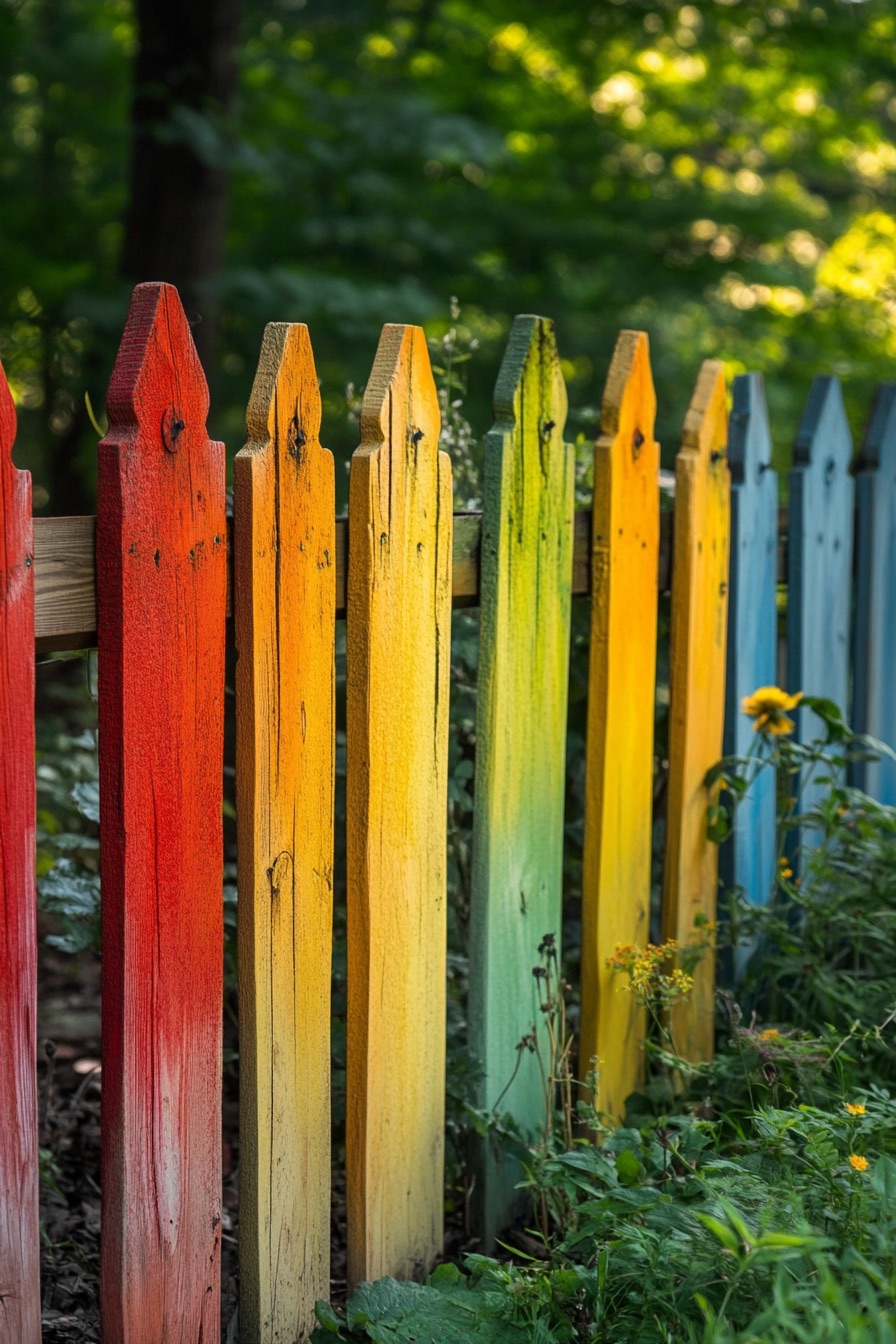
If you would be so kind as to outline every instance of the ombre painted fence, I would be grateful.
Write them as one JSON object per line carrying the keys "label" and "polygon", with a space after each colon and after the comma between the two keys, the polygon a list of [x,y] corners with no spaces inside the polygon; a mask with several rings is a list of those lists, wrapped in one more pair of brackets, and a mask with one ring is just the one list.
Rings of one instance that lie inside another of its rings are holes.
{"label": "ombre painted fence", "polygon": [[[330,1287],[330,977],[334,886],[348,893],[347,1186],[349,1278],[422,1275],[441,1251],[444,1147],[448,729],[452,605],[480,606],[470,937],[470,1042],[483,1109],[500,1103],[526,1129],[545,1111],[537,1044],[543,1031],[531,971],[542,936],[562,931],[563,877],[568,658],[573,601],[591,603],[583,868],[580,1062],[599,1061],[599,1105],[616,1116],[641,1079],[644,1020],[606,968],[617,944],[647,942],[650,929],[658,595],[671,593],[669,748],[662,930],[684,942],[716,913],[720,854],[706,839],[706,769],[751,740],[741,698],[778,677],[777,585],[788,582],[786,649],[789,688],[844,701],[852,683],[854,726],[892,743],[896,564],[896,419],[892,384],[880,390],[855,464],[837,380],[817,379],[796,441],[784,544],[761,378],[746,374],[728,390],[716,361],[698,370],[677,449],[674,513],[661,512],[648,337],[623,331],[609,365],[595,450],[593,510],[575,512],[572,453],[564,439],[566,396],[551,322],[517,317],[495,393],[495,425],[485,440],[483,513],[455,515],[426,341],[416,327],[385,327],[365,397],[346,520],[336,519],[333,457],[320,445],[321,411],[309,331],[299,323],[268,326],[247,416],[248,442],[235,458],[233,523],[225,515],[224,450],[206,435],[207,389],[176,291],[164,284],[137,288],[109,391],[110,428],[99,449],[98,519],[31,519],[29,478],[12,465],[16,413],[0,378],[0,1039],[0,1344],[36,1344],[40,1338],[36,1039],[34,651],[98,646],[103,907],[102,1321],[108,1344],[219,1343],[222,795],[227,614],[235,615],[240,1007],[240,1338],[246,1344],[304,1340]],[[723,879],[764,903],[774,883],[774,796],[757,789],[721,857]],[[347,620],[347,871],[334,874],[334,648],[338,620]],[[474,1213],[486,1244],[515,1212],[518,1170],[486,1142],[475,1155]],[[673,1023],[682,1048],[698,1059],[712,1051],[714,967],[704,960],[694,999]],[[887,803],[896,802],[896,774],[886,761],[858,781]]]}

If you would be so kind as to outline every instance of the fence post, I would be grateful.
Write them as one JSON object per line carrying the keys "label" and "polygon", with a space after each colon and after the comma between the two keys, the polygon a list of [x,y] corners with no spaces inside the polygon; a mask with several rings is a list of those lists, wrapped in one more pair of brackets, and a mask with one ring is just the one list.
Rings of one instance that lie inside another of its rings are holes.
{"label": "fence post", "polygon": [[[896,583],[896,382],[879,386],[856,466],[855,484],[857,511],[856,544],[857,548],[853,700],[853,728],[896,747]],[[896,805],[896,760],[883,755],[879,760],[856,763],[852,770],[852,782],[882,803]]]}
{"label": "fence post", "polygon": [[329,1297],[330,1197],[330,1004],[333,844],[335,579],[335,484],[333,456],[319,445],[321,402],[307,326],[278,323],[267,325],[247,415],[248,442],[234,463],[234,608],[238,660],[236,672],[240,1024],[240,1334],[243,1344],[285,1344],[312,1333],[315,1300]]}
{"label": "fence post", "polygon": [[[719,361],[704,361],[685,420],[681,449],[677,454],[670,647],[669,771],[663,910],[663,937],[676,939],[682,947],[701,939],[700,924],[716,922],[718,849],[707,837],[707,810],[710,800],[704,781],[707,770],[721,757],[724,712],[729,540],[729,472],[726,457],[727,421],[723,367]],[[682,1056],[695,1061],[711,1058],[714,1040],[714,956],[707,950],[696,970],[693,994],[672,1014],[676,1047]]]}
{"label": "fence post", "polygon": [[438,450],[438,403],[423,331],[412,326],[385,326],[362,407],[361,445],[351,458],[347,622],[347,843],[348,955],[346,1164],[349,1284],[386,1275],[408,1278],[427,1269],[442,1246],[445,1058],[447,754],[453,517],[450,460]]}
{"label": "fence post", "polygon": [[[480,583],[480,615],[470,939],[470,1053],[483,1072],[479,1102],[486,1110],[499,1101],[525,1133],[544,1133],[547,1100],[542,1069],[549,1070],[548,1038],[539,1006],[544,982],[533,977],[542,938],[551,934],[559,963],[561,929],[566,730],[574,507],[574,457],[563,439],[567,402],[552,323],[539,317],[519,316],[514,321],[495,391],[496,422],[485,443]],[[521,1200],[514,1188],[523,1175],[517,1162],[483,1142],[474,1197],[479,1234],[488,1247]],[[519,1043],[524,1037],[537,1038],[541,1062]]]}
{"label": "fence post", "polygon": [[[762,377],[749,373],[734,379],[728,455],[731,472],[731,551],[724,740],[724,755],[746,755],[754,740],[753,723],[742,712],[742,700],[758,688],[775,684],[777,677],[777,609],[778,481],[772,466],[772,447]],[[738,886],[752,905],[765,905],[770,898],[775,878],[776,838],[776,790],[774,773],[767,768],[759,773],[737,810],[734,834],[721,848],[719,858],[723,886]],[[737,959],[743,961],[749,948]]]}
{"label": "fence post", "polygon": [[645,1015],[606,964],[617,945],[644,944],[648,939],[651,879],[659,520],[659,446],[654,437],[656,402],[646,334],[624,330],[618,337],[602,400],[600,435],[595,445],[591,559],[592,582],[585,790],[585,821],[582,890],[582,1016],[579,1051],[581,1076],[595,1056],[599,1062],[598,1108],[618,1117],[623,1116],[625,1099],[642,1084]]}
{"label": "fence post", "polygon": [[105,1338],[118,1344],[158,1344],[159,1340],[219,1341],[219,1277],[221,1224],[222,794],[226,540],[223,445],[207,440],[207,388],[177,293],[169,284],[137,286],[109,388],[109,431],[99,447],[97,550],[103,979],[103,1040],[101,1305]]}
{"label": "fence post", "polygon": [[[848,709],[854,486],[849,470],[853,447],[838,379],[820,376],[814,380],[795,443],[790,482],[788,556],[787,662],[789,691],[830,698],[846,713]],[[820,721],[806,709],[796,711],[796,732],[799,742],[809,741],[823,730]],[[798,811],[807,812],[828,786],[810,783],[799,791]],[[792,861],[797,862],[797,848],[814,844],[814,833],[804,826],[796,843]]]}
{"label": "fence post", "polygon": [[38,1141],[36,1055],[35,755],[34,710],[35,687],[33,547],[30,474],[14,467],[11,454],[16,432],[16,414],[4,372],[0,365],[0,929],[0,1218],[0,1344],[41,1344],[38,1190]]}

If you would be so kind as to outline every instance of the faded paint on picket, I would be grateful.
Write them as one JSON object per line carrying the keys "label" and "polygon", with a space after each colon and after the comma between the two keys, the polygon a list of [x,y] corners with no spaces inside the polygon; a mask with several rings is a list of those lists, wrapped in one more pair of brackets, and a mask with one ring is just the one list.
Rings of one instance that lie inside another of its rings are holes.
{"label": "faded paint on picket", "polygon": [[119,1344],[158,1344],[159,1340],[216,1343],[220,1338],[222,922],[222,786],[226,567],[224,450],[206,434],[207,389],[183,309],[173,286],[152,283],[136,287],[107,398],[110,427],[99,449],[97,542],[103,991],[102,1308],[105,1337]]}
{"label": "faded paint on picket", "polygon": [[[879,386],[856,466],[856,588],[852,727],[894,748],[896,743],[896,582],[896,382]],[[876,760],[854,764],[851,782],[888,806],[896,805],[896,760],[884,753]]]}
{"label": "faded paint on picket", "polygon": [[[852,443],[839,381],[833,377],[819,377],[814,380],[795,443],[790,482],[788,560],[787,662],[789,691],[830,698],[845,712],[848,704],[851,602],[854,483],[850,473]],[[821,721],[807,709],[796,710],[796,737],[803,742],[825,735]],[[824,795],[825,785],[810,782],[799,794],[798,811],[806,811]],[[819,834],[810,827],[801,828],[795,845],[812,846]]]}
{"label": "faded paint on picket", "polygon": [[278,323],[267,326],[247,415],[248,442],[234,463],[234,535],[237,741],[238,921],[240,1004],[240,1335],[245,1344],[291,1344],[315,1328],[314,1302],[330,1295],[330,982],[331,970],[334,777],[335,481],[333,456],[319,445],[321,402],[307,326]]}
{"label": "faded paint on picket", "polygon": [[[778,480],[772,466],[772,448],[762,375],[748,374],[734,379],[728,455],[731,474],[731,553],[727,655],[724,754],[744,756],[755,746],[754,723],[742,712],[742,700],[758,688],[777,684],[777,608]],[[738,886],[752,905],[766,905],[774,887],[776,854],[776,783],[773,770],[761,769],[737,808],[734,834],[720,849],[720,871],[724,886]]]}
{"label": "faded paint on picket", "polygon": [[[721,758],[724,714],[729,544],[729,472],[727,460],[727,420],[723,364],[709,359],[703,363],[684,424],[682,446],[677,456],[670,645],[669,769],[662,933],[684,945],[703,940],[702,924],[715,922],[718,880],[718,847],[707,839],[707,810],[710,800],[704,781],[707,771]],[[692,1060],[710,1059],[713,1050],[715,965],[712,951],[706,951],[696,970],[694,990],[673,1014],[674,1037],[679,1053]]]}
{"label": "faded paint on picket", "polygon": [[[522,315],[514,321],[494,393],[496,424],[487,436],[484,455],[474,821],[470,922],[470,1053],[483,1070],[479,1105],[510,1113],[524,1132],[543,1132],[546,1110],[544,1063],[550,1056],[540,1005],[540,982],[533,976],[543,936],[549,933],[559,951],[561,930],[565,755],[574,504],[574,455],[563,439],[567,401],[552,322]],[[481,1145],[474,1197],[479,1233],[487,1247],[522,1200],[514,1185],[523,1177],[518,1164],[487,1141]],[[519,1042],[537,1036],[542,1061]]]}
{"label": "faded paint on picket", "polygon": [[38,1193],[38,1135],[36,1066],[36,1018],[37,1012],[35,866],[36,823],[34,698],[35,684],[33,540],[30,473],[14,468],[12,457],[17,418],[5,375],[0,365],[0,927],[4,933],[0,942],[0,1253],[0,1343],[5,1344],[39,1344],[41,1336]]}
{"label": "faded paint on picket", "polygon": [[623,1115],[625,1100],[643,1081],[644,1012],[606,963],[618,945],[643,945],[648,941],[652,848],[654,717],[657,630],[657,575],[659,536],[659,446],[654,437],[656,402],[646,334],[627,330],[619,334],[603,397],[600,435],[595,445],[591,567],[592,578],[582,895],[582,1013],[579,1043],[580,1074],[595,1056],[599,1062],[598,1108],[618,1117]]}
{"label": "faded paint on picket", "polygon": [[385,326],[362,406],[361,445],[351,459],[347,623],[347,853],[348,957],[346,1154],[349,1281],[413,1276],[429,1266],[442,1246],[445,1064],[447,772],[452,543],[451,461],[438,450],[439,410],[424,334],[417,327]]}

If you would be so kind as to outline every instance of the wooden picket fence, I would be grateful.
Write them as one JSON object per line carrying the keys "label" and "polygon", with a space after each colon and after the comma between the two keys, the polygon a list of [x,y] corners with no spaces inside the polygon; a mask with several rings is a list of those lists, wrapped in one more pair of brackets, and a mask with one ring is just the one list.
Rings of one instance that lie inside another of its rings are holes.
{"label": "wooden picket fence", "polygon": [[[538,1014],[531,970],[541,935],[560,932],[567,679],[572,595],[590,593],[591,622],[584,857],[581,1060],[600,1059],[600,1105],[616,1115],[641,1078],[644,1019],[605,965],[616,944],[648,941],[658,590],[671,587],[671,678],[663,932],[689,942],[697,917],[715,918],[718,851],[707,841],[705,773],[723,752],[748,747],[752,727],[738,710],[744,694],[777,681],[778,496],[761,378],[737,377],[729,419],[721,363],[701,366],[677,458],[674,522],[660,515],[654,393],[646,335],[621,333],[604,390],[591,515],[574,512],[572,453],[563,438],[566,398],[551,322],[530,316],[516,319],[496,389],[496,425],[486,439],[482,516],[452,515],[451,461],[439,448],[439,406],[422,331],[385,326],[365,396],[346,521],[336,520],[333,457],[319,443],[321,408],[308,330],[298,323],[268,326],[248,412],[248,445],[236,456],[232,542],[225,513],[224,448],[206,437],[207,389],[176,291],[155,283],[136,288],[109,392],[109,430],[100,446],[97,523],[87,519],[31,519],[30,478],[11,464],[16,414],[0,375],[0,1066],[0,1342],[36,1344],[40,1337],[36,1044],[34,650],[98,646],[103,973],[101,1318],[109,1344],[218,1343],[221,1210],[222,784],[226,618],[232,603],[236,648],[240,1039],[240,1337],[246,1344],[307,1339],[316,1298],[329,1296],[330,1148],[330,978],[334,837],[334,646],[336,621],[347,614],[347,1203],[349,1280],[421,1274],[441,1250],[445,1072],[447,719],[452,602],[480,605],[470,986],[470,1051],[482,1066],[481,1105],[493,1105]],[[848,703],[858,728],[895,743],[896,386],[878,393],[856,472],[855,619],[852,625],[854,505],[850,439],[837,380],[816,380],[793,455],[786,554],[788,686]],[[724,857],[725,879],[764,902],[774,871],[774,791],[758,788]],[[483,1144],[475,1193],[479,1229],[487,1243],[512,1209],[517,1170]],[[709,957],[677,1031],[693,1058],[712,1052],[714,969]],[[543,1081],[528,1051],[502,1104],[526,1127],[544,1115]],[[886,802],[896,802],[896,772],[890,761],[868,766],[861,782]]]}

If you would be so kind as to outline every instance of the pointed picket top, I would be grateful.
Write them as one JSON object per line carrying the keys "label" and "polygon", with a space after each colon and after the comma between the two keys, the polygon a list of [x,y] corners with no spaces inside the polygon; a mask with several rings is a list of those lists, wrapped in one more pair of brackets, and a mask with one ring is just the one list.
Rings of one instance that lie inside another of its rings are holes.
{"label": "pointed picket top", "polygon": [[[574,455],[562,436],[568,407],[552,322],[525,314],[514,319],[494,395],[496,422],[485,443],[480,578],[479,658],[470,925],[470,1050],[482,1071],[478,1100],[486,1111],[502,1096],[501,1107],[528,1134],[544,1124],[544,1084],[536,1055],[518,1050],[521,1038],[545,1032],[532,973],[545,934],[559,955],[561,929],[564,778],[574,503]],[[479,1146],[473,1213],[485,1247],[519,1208],[522,1170],[514,1158],[487,1141]],[[549,1043],[540,1040],[543,1059]]]}
{"label": "pointed picket top", "polygon": [[0,929],[0,1040],[4,1043],[0,1059],[0,1290],[2,1294],[0,1337],[16,1344],[40,1344],[41,1318],[39,1273],[38,1144],[35,1023],[37,1003],[36,966],[34,693],[34,584],[30,473],[16,469],[11,457],[16,431],[15,409],[4,371],[0,365]]}
{"label": "pointed picket top", "polygon": [[346,1169],[349,1283],[389,1275],[404,1277],[424,1272],[441,1249],[443,1204],[446,936],[447,755],[452,543],[451,467],[448,455],[438,450],[439,406],[424,333],[417,327],[385,326],[361,410],[361,445],[352,456],[349,492],[346,658],[347,670],[347,864],[348,956]]}
{"label": "pointed picket top", "polygon": [[207,389],[179,298],[170,284],[137,286],[107,399],[111,425],[99,447],[96,538],[103,959],[103,1054],[101,1307],[106,1335],[127,1344],[146,1344],[167,1336],[218,1341],[221,1186],[222,872],[223,850],[221,809],[227,549],[224,449],[206,437]]}
{"label": "pointed picket top", "polygon": [[647,335],[633,330],[620,332],[607,378],[601,409],[601,432],[595,445],[592,529],[592,602],[585,787],[582,937],[582,1020],[579,1055],[584,1071],[593,1057],[599,1061],[599,1108],[621,1118],[626,1097],[641,1086],[646,1016],[606,963],[617,946],[647,944],[650,902],[653,793],[653,745],[657,614],[656,599],[659,534],[659,446],[654,437],[656,402]]}
{"label": "pointed picket top", "polygon": [[283,407],[290,401],[295,402],[292,419],[287,419],[288,452],[298,470],[305,457],[322,450],[319,440],[322,417],[321,398],[309,331],[305,323],[267,323],[263,337],[257,370],[246,412],[248,449],[266,449],[274,443],[284,427],[282,420]]}
{"label": "pointed picket top", "polygon": [[[707,772],[721,758],[724,714],[729,540],[729,474],[727,460],[727,418],[723,364],[709,359],[702,366],[684,424],[682,447],[677,456],[670,653],[669,773],[663,908],[663,935],[685,945],[705,940],[700,927],[716,922],[718,851],[707,839],[707,810],[710,800],[703,782]],[[706,951],[697,969],[692,995],[674,1014],[673,1028],[678,1051],[693,1060],[711,1058],[714,1033],[714,957]]]}
{"label": "pointed picket top", "polygon": [[362,402],[360,421],[361,444],[352,457],[375,455],[388,440],[395,438],[398,425],[411,432],[415,449],[422,444],[422,451],[431,454],[436,451],[440,427],[439,404],[425,336],[421,328],[402,324],[386,324],[383,328],[374,363]]}
{"label": "pointed picket top", "polygon": [[247,413],[248,442],[234,463],[234,606],[236,645],[238,928],[240,979],[240,1206],[241,1334],[247,1344],[305,1336],[314,1328],[314,1302],[329,1293],[330,1191],[330,1006],[333,847],[335,572],[335,481],[333,455],[320,446],[321,402],[308,328],[303,324],[272,323],[266,327]]}
{"label": "pointed picket top", "polygon": [[527,371],[538,367],[541,385],[539,395],[547,412],[540,432],[547,437],[553,435],[560,442],[568,410],[567,392],[560,365],[553,322],[534,315],[519,315],[514,318],[496,382],[493,400],[495,423],[492,434],[518,423]]}
{"label": "pointed picket top", "polygon": [[185,313],[175,286],[161,282],[137,284],[132,296],[127,321],[113,371],[106,403],[109,420],[108,441],[116,438],[115,430],[142,427],[154,435],[169,453],[183,452],[195,435],[204,436],[209,404],[208,388]]}
{"label": "pointed picket top", "polygon": [[[790,481],[788,555],[787,688],[790,692],[829,698],[848,714],[854,483],[850,473],[852,442],[838,378],[827,376],[814,379],[796,439]],[[796,736],[802,743],[823,734],[823,727],[815,715],[803,708],[796,713]],[[821,795],[821,785],[812,785],[800,791],[798,811],[808,810]],[[813,845],[819,832],[806,828],[794,840],[792,859],[795,864],[799,846]]]}
{"label": "pointed picket top", "polygon": [[[731,469],[731,563],[729,604],[724,755],[746,755],[755,740],[752,722],[742,712],[742,700],[761,686],[774,685],[777,680],[777,605],[778,481],[772,466],[772,446],[762,376],[756,373],[736,377],[733,387],[733,407],[729,427],[729,462]],[[774,887],[776,854],[775,781],[771,771],[760,772],[738,810],[735,831],[719,852],[723,886],[738,886],[752,905],[765,905]],[[739,965],[749,953],[746,948],[738,956]]]}
{"label": "pointed picket top", "polygon": [[[896,383],[885,383],[877,389],[866,433],[855,465],[855,484],[857,509],[853,703],[852,726],[896,749],[896,699],[891,692],[896,676],[896,589],[892,581],[896,560]],[[886,805],[896,805],[896,761],[882,753],[878,760],[855,763],[850,781]]]}
{"label": "pointed picket top", "polygon": [[855,472],[871,471],[896,472],[896,381],[878,385],[873,402],[871,414],[862,443],[854,465]]}
{"label": "pointed picket top", "polygon": [[[619,332],[607,377],[600,412],[600,434],[595,448],[603,452],[611,452],[614,440],[632,422],[632,449],[642,445],[633,443],[638,436],[645,440],[652,440],[656,411],[656,396],[650,357],[648,333],[626,329]],[[635,462],[641,457],[632,457]]]}
{"label": "pointed picket top", "polygon": [[832,474],[832,468],[848,469],[852,456],[852,441],[844,407],[841,384],[837,376],[817,376],[813,381],[794,444],[793,469],[817,466],[820,454],[825,453],[824,475],[829,478]]}
{"label": "pointed picket top", "polygon": [[749,373],[734,378],[732,393],[732,409],[729,425],[728,457],[732,484],[760,485],[766,472],[772,470],[772,446],[763,378],[761,374]]}

